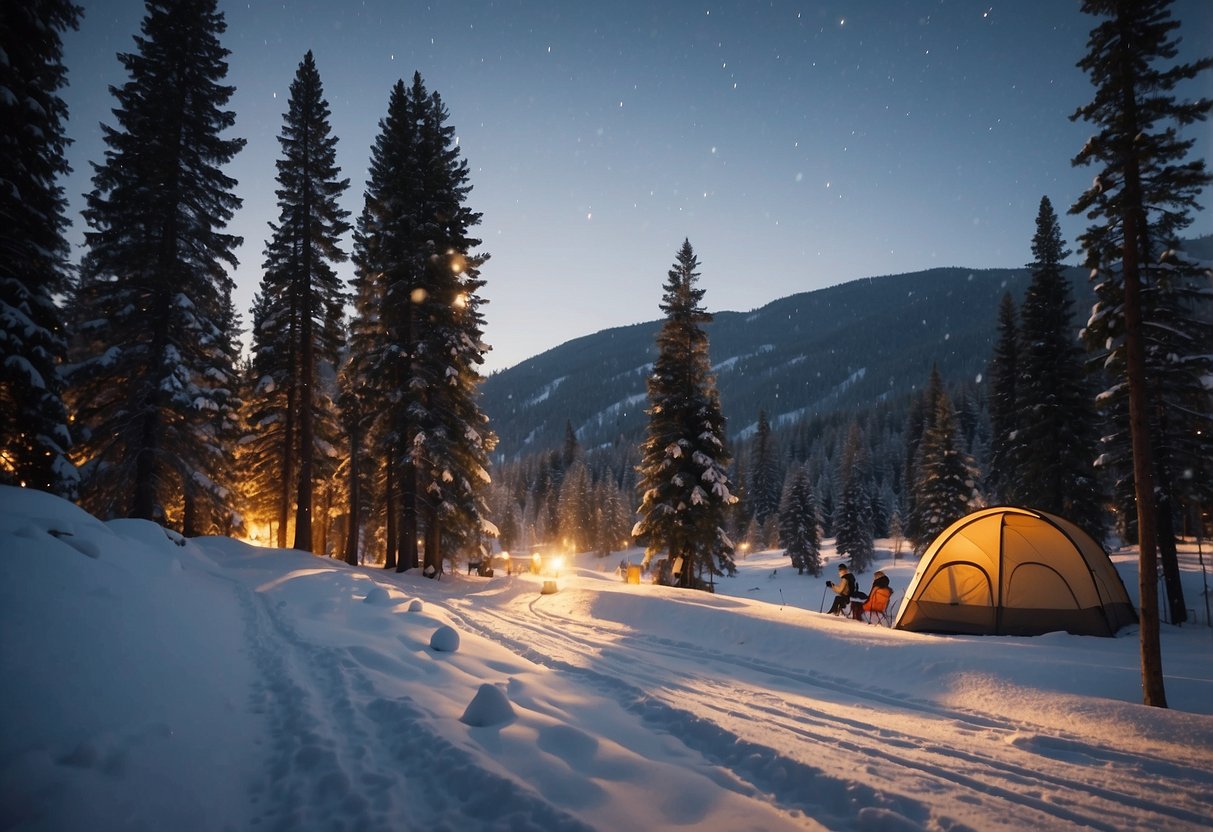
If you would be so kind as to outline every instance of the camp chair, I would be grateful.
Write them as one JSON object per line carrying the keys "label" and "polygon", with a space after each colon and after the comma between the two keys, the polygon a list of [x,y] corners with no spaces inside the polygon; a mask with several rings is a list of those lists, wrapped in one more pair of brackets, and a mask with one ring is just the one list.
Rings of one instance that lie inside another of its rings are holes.
{"label": "camp chair", "polygon": [[862,611],[868,614],[868,622],[888,626],[892,624],[889,608],[889,603],[893,594],[893,590],[887,587],[878,587],[869,595],[868,600],[863,604]]}

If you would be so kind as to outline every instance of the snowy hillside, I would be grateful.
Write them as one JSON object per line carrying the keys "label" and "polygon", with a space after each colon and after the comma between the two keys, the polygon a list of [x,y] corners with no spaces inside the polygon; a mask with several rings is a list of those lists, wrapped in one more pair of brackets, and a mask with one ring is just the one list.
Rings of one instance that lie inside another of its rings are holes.
{"label": "snowy hillside", "polygon": [[[942,637],[907,633],[820,615],[823,580],[797,575],[777,553],[753,555],[713,595],[622,582],[617,561],[585,557],[557,579],[558,593],[541,595],[541,576],[445,577],[438,582],[215,538],[186,541],[142,520],[102,523],[67,503],[37,492],[0,488],[0,713],[0,828],[28,830],[477,830],[850,829],[895,830],[1205,829],[1213,812],[1213,633],[1206,626],[1162,627],[1169,711],[1141,707],[1136,631],[1107,639],[1054,634],[1038,638]],[[1131,595],[1136,584],[1134,558],[1115,557]],[[903,590],[914,564],[881,564]],[[1201,574],[1186,572],[1189,606],[1200,605]]]}
{"label": "snowy hillside", "polygon": [[[1029,279],[1027,269],[944,269],[869,278],[781,298],[749,312],[721,311],[704,327],[710,338],[710,355],[731,437],[743,436],[764,409],[773,421],[791,421],[816,414],[859,411],[890,398],[899,398],[924,385],[933,366],[937,366],[946,382],[971,381],[986,370],[995,335],[999,300],[1007,292],[1020,299]],[[483,406],[502,442],[496,451],[502,459],[561,446],[570,424],[584,448],[591,448],[643,433],[647,370],[654,357],[658,321],[605,330],[576,339],[490,376],[482,386]],[[1080,319],[1085,321],[1090,309],[1090,288],[1086,270],[1069,269]]]}

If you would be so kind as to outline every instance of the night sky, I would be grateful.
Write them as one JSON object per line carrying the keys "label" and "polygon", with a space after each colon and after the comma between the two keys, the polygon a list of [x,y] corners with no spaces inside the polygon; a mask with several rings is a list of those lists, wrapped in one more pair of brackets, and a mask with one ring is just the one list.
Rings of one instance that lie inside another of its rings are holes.
{"label": "night sky", "polygon": [[[276,220],[274,165],[290,82],[306,50],[313,51],[330,106],[352,221],[361,209],[369,153],[393,83],[419,69],[428,87],[442,94],[471,172],[470,209],[484,213],[478,232],[486,252],[488,370],[502,369],[570,339],[605,328],[658,318],[662,283],[684,236],[696,247],[708,309],[745,311],[787,295],[865,277],[940,266],[1017,267],[1027,263],[1039,199],[1050,196],[1072,248],[1086,220],[1064,215],[1095,173],[1069,164],[1092,129],[1067,117],[1093,94],[1087,78],[1077,67],[1094,20],[1078,12],[1078,0],[871,0],[843,2],[579,2],[575,0],[411,3],[398,0],[222,2],[236,130],[249,143],[226,170],[245,204],[228,230],[242,236],[236,304],[247,320],[270,221]],[[145,11],[142,0],[85,0],[81,28],[65,35],[72,176],[65,181],[75,245],[83,238],[80,214],[93,162],[102,158],[99,122],[116,125],[107,86],[126,82],[115,53],[130,50]],[[1184,0],[1175,5],[1187,59],[1213,51],[1213,2]],[[1213,126],[1194,127],[1199,156],[1211,157]],[[1213,214],[1197,213],[1192,235],[1213,232]],[[1213,72],[1184,96],[1213,95]]]}

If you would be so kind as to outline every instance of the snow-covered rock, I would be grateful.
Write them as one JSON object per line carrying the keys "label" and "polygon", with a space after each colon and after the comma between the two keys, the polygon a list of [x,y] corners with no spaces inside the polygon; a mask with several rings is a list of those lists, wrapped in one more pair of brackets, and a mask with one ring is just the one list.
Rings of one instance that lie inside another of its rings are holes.
{"label": "snow-covered rock", "polygon": [[378,605],[387,604],[391,602],[391,597],[389,592],[385,589],[379,586],[375,586],[369,590],[364,600],[364,603]]}
{"label": "snow-covered rock", "polygon": [[460,639],[458,632],[449,626],[443,625],[436,630],[432,635],[430,641],[430,648],[438,652],[455,652],[459,649]]}
{"label": "snow-covered rock", "polygon": [[485,727],[499,725],[512,721],[516,716],[512,705],[504,691],[496,685],[486,683],[481,685],[478,691],[461,716],[460,721],[473,727]]}

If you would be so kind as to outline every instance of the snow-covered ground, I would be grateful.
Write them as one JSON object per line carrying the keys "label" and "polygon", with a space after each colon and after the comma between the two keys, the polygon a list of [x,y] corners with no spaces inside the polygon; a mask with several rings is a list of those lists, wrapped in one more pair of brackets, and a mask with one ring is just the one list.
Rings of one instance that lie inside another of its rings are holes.
{"label": "snow-covered ground", "polygon": [[[559,592],[541,595],[541,576],[447,577],[438,582],[215,538],[185,541],[141,520],[101,523],[70,504],[36,492],[0,488],[0,715],[0,828],[30,830],[474,830],[849,829],[898,830],[1208,829],[1213,813],[1213,631],[1203,625],[1161,628],[1169,710],[1141,707],[1137,629],[1109,639],[1054,634],[1036,638],[927,636],[819,615],[824,580],[798,576],[776,552],[752,555],[711,594],[624,583],[615,572],[620,559],[582,558],[557,579]],[[1204,615],[1200,572],[1190,565],[1185,575],[1189,604]],[[898,590],[906,587],[914,562],[881,563]],[[1135,598],[1135,560],[1114,558]]]}

